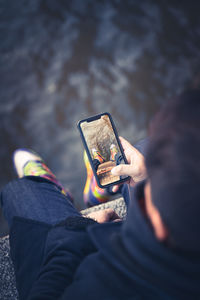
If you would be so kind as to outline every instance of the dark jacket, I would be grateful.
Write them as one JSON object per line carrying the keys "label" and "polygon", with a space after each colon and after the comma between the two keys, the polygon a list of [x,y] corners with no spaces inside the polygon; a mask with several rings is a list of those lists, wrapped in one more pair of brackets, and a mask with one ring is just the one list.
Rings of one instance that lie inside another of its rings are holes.
{"label": "dark jacket", "polygon": [[143,213],[139,202],[143,195],[143,186],[139,185],[136,190],[134,199],[130,203],[126,222],[95,224],[92,220],[79,217],[69,218],[61,224],[53,226],[20,218],[15,218],[10,235],[11,249],[11,255],[14,263],[20,299],[63,299],[93,299],[109,300],[116,299],[200,299],[200,257],[183,254],[157,241],[153,233],[150,223]]}

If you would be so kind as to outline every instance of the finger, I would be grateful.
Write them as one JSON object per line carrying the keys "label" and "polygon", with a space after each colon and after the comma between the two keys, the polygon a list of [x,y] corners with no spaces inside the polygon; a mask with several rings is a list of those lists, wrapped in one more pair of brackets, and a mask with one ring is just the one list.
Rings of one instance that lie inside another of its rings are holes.
{"label": "finger", "polygon": [[106,220],[111,221],[112,221],[116,219],[119,219],[119,217],[117,213],[116,214],[115,210],[111,209],[108,209],[107,212],[108,219]]}
{"label": "finger", "polygon": [[122,164],[120,165],[119,165],[115,167],[111,170],[112,175],[117,175],[119,176],[124,175],[133,176],[133,166],[131,165]]}
{"label": "finger", "polygon": [[114,193],[118,191],[121,185],[123,185],[123,183],[120,183],[118,184],[114,186],[113,185],[112,192]]}
{"label": "finger", "polygon": [[135,154],[133,155],[137,154],[137,149],[134,147],[126,140],[122,137],[120,137],[121,144],[124,151],[124,153],[129,164],[130,162],[131,164],[131,158],[133,154]]}
{"label": "finger", "polygon": [[117,217],[116,214],[114,210],[110,208],[106,209],[105,209],[101,211],[98,211],[99,215],[98,213],[97,219],[99,223],[103,223],[111,221],[117,218],[118,217],[119,219],[118,215]]}
{"label": "finger", "polygon": [[112,192],[115,193],[118,191],[119,187],[119,185],[116,185],[112,187]]}
{"label": "finger", "polygon": [[112,221],[114,222],[119,222],[123,220],[119,218],[114,220]]}
{"label": "finger", "polygon": [[128,148],[132,148],[133,146],[124,138],[120,136],[119,138],[123,149],[124,150]]}
{"label": "finger", "polygon": [[[120,187],[120,186],[124,184],[124,182],[123,182],[121,183],[120,183],[116,185],[113,186],[112,191],[114,193],[118,191]],[[127,183],[130,181],[128,180],[125,182]]]}

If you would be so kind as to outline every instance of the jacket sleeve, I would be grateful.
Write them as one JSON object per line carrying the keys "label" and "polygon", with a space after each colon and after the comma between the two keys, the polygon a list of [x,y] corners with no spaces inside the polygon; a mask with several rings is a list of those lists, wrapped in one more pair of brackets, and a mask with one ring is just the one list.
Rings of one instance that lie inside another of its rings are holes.
{"label": "jacket sleeve", "polygon": [[67,286],[72,282],[75,271],[83,259],[89,254],[96,251],[96,249],[90,239],[86,229],[87,225],[97,223],[89,219],[80,217],[74,217],[66,220],[65,224],[61,224],[50,230],[47,239],[47,244],[44,255],[44,259],[39,273],[31,289],[28,299],[31,300],[35,299],[39,300],[40,299],[44,300],[57,299],[61,296]]}

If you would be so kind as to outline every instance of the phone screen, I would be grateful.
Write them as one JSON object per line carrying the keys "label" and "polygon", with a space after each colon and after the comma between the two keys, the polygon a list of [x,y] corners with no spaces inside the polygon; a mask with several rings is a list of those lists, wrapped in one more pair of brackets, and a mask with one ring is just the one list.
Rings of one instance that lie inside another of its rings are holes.
{"label": "phone screen", "polygon": [[87,150],[90,161],[92,165],[93,170],[97,179],[97,183],[99,182],[102,187],[111,185],[124,181],[129,177],[126,176],[115,176],[111,174],[111,169],[115,166],[126,163],[126,159],[124,155],[123,151],[119,144],[119,139],[118,139],[115,127],[110,115],[106,113],[79,122],[79,128],[82,133],[82,137]]}

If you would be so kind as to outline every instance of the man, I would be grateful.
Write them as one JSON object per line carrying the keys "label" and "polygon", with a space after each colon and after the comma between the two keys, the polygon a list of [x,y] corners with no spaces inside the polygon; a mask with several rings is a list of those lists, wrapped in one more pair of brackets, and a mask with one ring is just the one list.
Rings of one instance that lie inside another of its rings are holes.
{"label": "man", "polygon": [[[122,189],[126,201],[129,202],[127,218],[125,222],[108,222],[101,224],[81,216],[66,199],[66,196],[60,193],[61,187],[55,182],[55,178],[41,178],[50,174],[38,157],[27,155],[23,162],[24,152],[14,160],[19,176],[30,175],[29,171],[39,171],[38,176],[26,176],[8,184],[3,191],[1,199],[5,215],[11,227],[10,237],[11,249],[11,255],[14,263],[17,283],[20,299],[173,299],[200,299],[200,293],[200,217],[200,164],[199,156],[200,150],[200,91],[189,91],[164,106],[155,119],[150,129],[150,136],[144,166],[144,158],[138,151],[122,138],[121,140],[129,165],[116,166],[112,171],[116,175],[131,175],[131,181],[129,185],[124,185]],[[104,212],[96,216],[97,221],[107,221],[113,218],[113,214]],[[28,168],[31,161],[32,167]]]}

